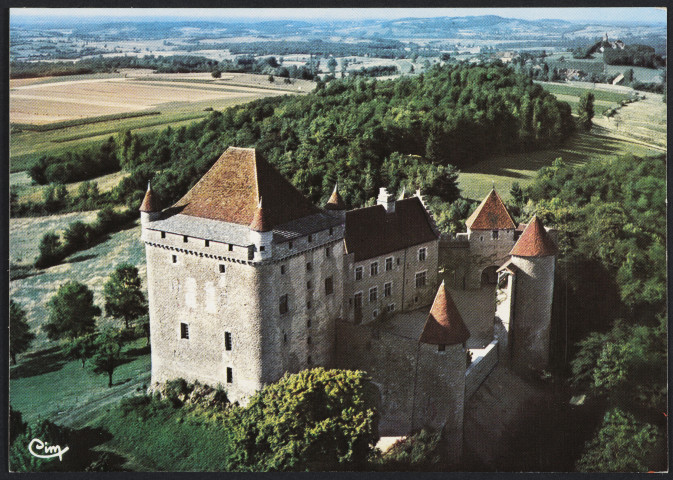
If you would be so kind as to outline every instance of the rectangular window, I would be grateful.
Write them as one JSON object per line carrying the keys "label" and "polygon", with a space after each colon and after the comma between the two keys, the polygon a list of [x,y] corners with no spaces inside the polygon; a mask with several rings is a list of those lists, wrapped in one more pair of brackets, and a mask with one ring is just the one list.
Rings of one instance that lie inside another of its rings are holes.
{"label": "rectangular window", "polygon": [[498,230],[493,230],[492,233],[492,239],[496,240],[497,239],[498,239],[499,234]]}
{"label": "rectangular window", "polygon": [[326,247],[325,250],[325,257],[330,257],[331,252],[330,247]]}
{"label": "rectangular window", "polygon": [[384,284],[384,297],[390,297],[392,294],[392,282],[389,282]]}
{"label": "rectangular window", "polygon": [[333,229],[333,227],[330,227],[329,231],[329,235],[332,236],[334,232]]}
{"label": "rectangular window", "polygon": [[219,271],[221,274],[225,273],[226,268],[224,264],[220,264],[219,267]]}
{"label": "rectangular window", "polygon": [[288,312],[288,295],[286,294],[282,295],[279,299],[279,312],[280,314],[284,314]]}
{"label": "rectangular window", "polygon": [[311,326],[311,319],[308,319],[307,322],[307,328],[310,328]]}
{"label": "rectangular window", "polygon": [[188,236],[184,235],[186,236],[183,236],[183,242],[186,243],[188,242]]}
{"label": "rectangular window", "polygon": [[189,339],[189,327],[187,323],[181,323],[180,326],[180,337],[183,339]]}
{"label": "rectangular window", "polygon": [[444,344],[439,344],[438,347],[438,351],[440,352],[444,352],[445,350],[446,345]]}
{"label": "rectangular window", "polygon": [[233,251],[234,249],[234,248],[233,244],[229,244],[228,247],[228,251]]}
{"label": "rectangular window", "polygon": [[231,367],[227,367],[226,375],[227,377],[227,383],[233,383],[233,370]]}
{"label": "rectangular window", "polygon": [[164,239],[166,238],[166,232],[162,231],[161,232],[161,238]]}
{"label": "rectangular window", "polygon": [[260,249],[259,247],[260,252],[265,251],[265,246],[260,246]]}
{"label": "rectangular window", "polygon": [[227,351],[231,351],[232,349],[232,337],[230,332],[225,332],[225,350]]}
{"label": "rectangular window", "polygon": [[209,247],[209,240],[205,240],[205,247]]}
{"label": "rectangular window", "polygon": [[370,274],[371,276],[375,276],[378,275],[378,262],[372,262],[370,266]]}
{"label": "rectangular window", "polygon": [[309,243],[312,242],[312,235],[309,234],[308,237],[308,241]]}
{"label": "rectangular window", "polygon": [[369,289],[369,302],[372,303],[377,301],[377,287],[373,287]]}
{"label": "rectangular window", "polygon": [[389,304],[388,306],[387,304],[386,311],[389,312],[393,312],[395,309],[395,304]]}
{"label": "rectangular window", "polygon": [[426,284],[426,272],[424,271],[416,273],[415,280],[415,284],[416,288],[420,288],[425,286]]}
{"label": "rectangular window", "polygon": [[310,336],[308,336],[307,339],[307,344],[309,344],[310,345],[312,340]]}
{"label": "rectangular window", "polygon": [[333,281],[332,277],[329,277],[325,279],[325,294],[328,295],[332,294],[333,292]]}
{"label": "rectangular window", "polygon": [[354,306],[356,309],[362,307],[362,294],[363,293],[359,292],[355,294],[353,299],[354,301]]}
{"label": "rectangular window", "polygon": [[311,262],[307,262],[306,265],[306,271],[312,271],[312,264]]}
{"label": "rectangular window", "polygon": [[361,280],[363,276],[363,267],[361,266],[359,266],[355,268],[355,280]]}
{"label": "rectangular window", "polygon": [[310,310],[311,308],[311,302],[310,300],[306,302],[306,306],[307,310]]}
{"label": "rectangular window", "polygon": [[418,250],[418,261],[425,261],[426,259],[426,250],[428,250],[424,247]]}
{"label": "rectangular window", "polygon": [[172,255],[172,263],[175,264],[177,263],[177,255]]}
{"label": "rectangular window", "polygon": [[309,279],[309,281],[307,281],[306,286],[307,286],[307,290],[311,290],[312,288],[312,283]]}
{"label": "rectangular window", "polygon": [[387,257],[385,261],[385,270],[387,271],[391,271],[393,268],[393,257]]}
{"label": "rectangular window", "polygon": [[286,270],[286,266],[285,265],[281,265],[280,268],[280,272],[283,276],[284,275]]}

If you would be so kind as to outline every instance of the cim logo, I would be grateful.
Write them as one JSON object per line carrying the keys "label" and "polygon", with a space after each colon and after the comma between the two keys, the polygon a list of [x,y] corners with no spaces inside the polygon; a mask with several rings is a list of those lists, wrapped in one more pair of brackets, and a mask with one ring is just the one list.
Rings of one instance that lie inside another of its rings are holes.
{"label": "cim logo", "polygon": [[28,447],[30,454],[38,458],[47,459],[58,457],[61,462],[62,460],[62,455],[68,451],[69,447],[62,448],[61,446],[57,445],[50,445],[37,438],[33,438],[29,444]]}

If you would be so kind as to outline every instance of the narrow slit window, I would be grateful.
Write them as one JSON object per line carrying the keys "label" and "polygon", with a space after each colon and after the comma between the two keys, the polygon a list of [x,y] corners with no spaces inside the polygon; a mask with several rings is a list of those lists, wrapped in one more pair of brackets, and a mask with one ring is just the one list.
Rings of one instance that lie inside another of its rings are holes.
{"label": "narrow slit window", "polygon": [[189,339],[189,327],[187,323],[181,323],[180,326],[180,335],[181,339]]}
{"label": "narrow slit window", "polygon": [[306,271],[312,271],[312,264],[311,262],[307,262],[306,265]]}
{"label": "narrow slit window", "polygon": [[313,238],[312,235],[309,234],[308,237],[308,241],[309,243],[312,242]]}
{"label": "narrow slit window", "polygon": [[225,332],[225,350],[227,351],[231,351],[232,349],[232,336],[230,332]]}
{"label": "narrow slit window", "polygon": [[334,231],[333,227],[330,227],[329,231],[329,235],[332,236],[334,232]]}
{"label": "narrow slit window", "polygon": [[279,312],[280,314],[284,314],[288,312],[288,295],[286,294],[279,297]]}
{"label": "narrow slit window", "polygon": [[177,255],[172,255],[172,263],[175,264],[177,263]]}
{"label": "narrow slit window", "polygon": [[227,373],[226,371],[227,379],[227,383],[233,383],[233,370],[231,367],[227,367]]}
{"label": "narrow slit window", "polygon": [[209,247],[210,245],[209,240],[205,240],[205,247]]}
{"label": "narrow slit window", "polygon": [[325,294],[327,295],[331,295],[333,292],[333,281],[332,277],[329,277],[325,279]]}
{"label": "narrow slit window", "polygon": [[164,239],[166,238],[166,232],[162,231],[161,232],[161,238]]}
{"label": "narrow slit window", "polygon": [[220,264],[219,267],[219,271],[221,274],[225,273],[226,269],[226,268],[224,264]]}
{"label": "narrow slit window", "polygon": [[233,251],[234,249],[234,248],[233,244],[229,244],[228,247],[228,251]]}
{"label": "narrow slit window", "polygon": [[184,235],[186,236],[183,236],[183,242],[186,243],[188,242],[188,236]]}

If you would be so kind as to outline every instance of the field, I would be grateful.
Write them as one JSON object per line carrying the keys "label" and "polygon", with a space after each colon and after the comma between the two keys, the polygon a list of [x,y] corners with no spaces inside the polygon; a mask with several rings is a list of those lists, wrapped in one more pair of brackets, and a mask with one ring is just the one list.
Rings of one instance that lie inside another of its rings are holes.
{"label": "field", "polygon": [[[600,106],[614,106],[619,102],[629,98],[632,94],[591,88],[592,93],[596,96],[596,115],[591,133],[578,132],[563,144],[552,148],[517,154],[498,155],[482,161],[471,167],[462,170],[459,176],[459,185],[464,197],[480,201],[487,195],[493,185],[505,199],[510,199],[509,191],[513,182],[517,182],[522,186],[529,185],[534,180],[537,170],[552,163],[555,159],[560,157],[568,164],[581,164],[595,159],[612,158],[629,153],[638,156],[656,155],[666,152],[666,104],[662,102],[662,95],[647,93],[637,101],[620,107],[613,118],[603,117]],[[570,103],[575,114],[579,96],[586,90],[578,86],[546,82],[539,82],[541,86],[561,100]]]}
{"label": "field", "polygon": [[[10,135],[10,171],[15,172],[27,169],[40,155],[57,154],[75,147],[96,145],[108,136],[125,129],[143,132],[164,128],[169,125],[177,127],[207,116],[207,109],[221,110],[230,106],[269,96],[304,93],[315,87],[313,82],[298,80],[289,85],[279,81],[269,82],[267,76],[247,74],[225,74],[219,79],[213,79],[209,73],[183,74],[154,74],[142,70],[110,74],[82,75],[66,77],[12,80],[10,84],[10,124],[21,124],[21,128]],[[53,127],[54,122],[71,122],[84,120],[82,124],[71,126],[65,123],[63,127],[47,131],[39,131]],[[139,115],[157,112],[156,114],[126,118],[135,112]]]}

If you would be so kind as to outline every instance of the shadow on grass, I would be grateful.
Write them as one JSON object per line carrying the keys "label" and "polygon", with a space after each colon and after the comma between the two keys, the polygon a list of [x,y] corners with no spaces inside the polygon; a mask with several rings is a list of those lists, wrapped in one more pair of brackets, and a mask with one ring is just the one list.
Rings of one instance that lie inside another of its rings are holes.
{"label": "shadow on grass", "polygon": [[18,365],[10,367],[10,378],[15,379],[31,377],[60,370],[68,361],[63,354],[59,346],[24,355],[19,361]]}
{"label": "shadow on grass", "polygon": [[71,264],[89,260],[97,258],[97,255],[90,254],[88,255],[81,255],[72,257],[62,263],[69,263]]}
{"label": "shadow on grass", "polygon": [[126,357],[132,357],[132,360],[135,360],[137,357],[149,354],[151,350],[149,345],[144,346],[130,349],[125,352]]}

